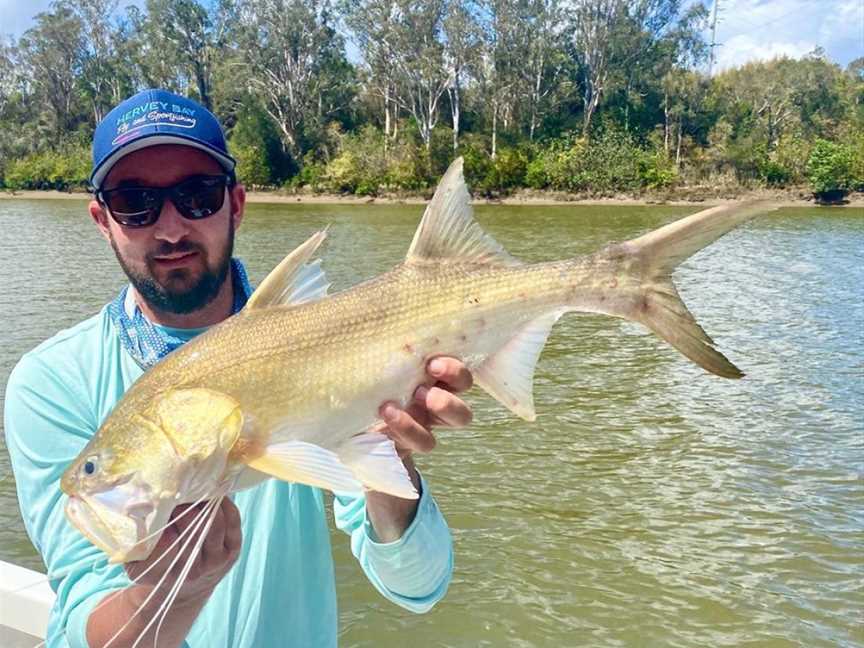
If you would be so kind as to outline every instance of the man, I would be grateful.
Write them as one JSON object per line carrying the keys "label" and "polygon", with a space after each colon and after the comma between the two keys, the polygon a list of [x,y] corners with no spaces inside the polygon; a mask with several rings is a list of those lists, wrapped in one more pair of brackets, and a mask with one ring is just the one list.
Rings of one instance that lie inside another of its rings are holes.
{"label": "man", "polygon": [[[103,556],[65,519],[58,479],[123,394],[140,375],[168,352],[240,309],[251,291],[242,265],[232,258],[233,237],[244,215],[244,188],[234,180],[234,166],[217,119],[197,103],[161,90],[147,90],[118,105],[98,126],[94,137],[91,215],[131,283],[95,317],[58,334],[23,357],[10,376],[6,395],[5,427],[22,513],[30,538],[43,556],[58,598],[49,623],[48,646],[130,646],[143,635],[142,646],[153,645],[156,623],[146,630],[180,571],[174,567],[162,586],[157,586],[176,553],[171,544],[195,516],[180,506],[148,561],[107,567]],[[322,492],[308,486],[270,481],[225,499],[188,577],[161,625],[159,646],[335,646],[337,627],[334,578]],[[445,592],[453,570],[450,532],[411,458],[411,452],[432,450],[431,424],[464,425],[470,420],[470,409],[454,394],[471,386],[471,376],[459,361],[438,357],[428,364],[431,388],[420,388],[407,410],[384,402],[379,413],[422,497],[406,501],[376,492],[334,498],[336,525],[351,535],[351,548],[372,584],[387,598],[416,613],[428,610]]]}

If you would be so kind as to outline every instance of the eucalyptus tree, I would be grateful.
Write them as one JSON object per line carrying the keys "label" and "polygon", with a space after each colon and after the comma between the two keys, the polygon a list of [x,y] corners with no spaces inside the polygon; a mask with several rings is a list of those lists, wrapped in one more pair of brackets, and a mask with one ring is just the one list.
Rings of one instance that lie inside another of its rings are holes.
{"label": "eucalyptus tree", "polygon": [[525,53],[518,68],[522,82],[522,91],[527,103],[527,128],[530,141],[533,141],[546,113],[556,108],[559,101],[571,91],[572,83],[564,73],[568,67],[568,60],[564,46],[564,26],[565,7],[562,0],[523,0],[524,4],[522,30],[519,49]]}
{"label": "eucalyptus tree", "polygon": [[682,0],[573,0],[568,14],[570,19],[569,32],[570,47],[581,68],[581,83],[583,103],[583,135],[589,135],[592,120],[601,102],[610,91],[617,77],[621,79],[621,72],[638,63],[640,58],[675,31],[682,11]]}
{"label": "eucalyptus tree", "polygon": [[839,90],[842,72],[838,66],[824,59],[818,51],[799,61],[784,57],[765,62],[752,62],[717,75],[713,81],[714,100],[731,128],[730,137],[737,140],[747,138],[769,151],[773,150],[784,137],[794,135],[806,138],[822,137],[831,138],[838,134],[837,129],[846,112],[846,105]]}
{"label": "eucalyptus tree", "polygon": [[84,26],[79,18],[66,2],[54,2],[48,11],[37,14],[34,19],[35,24],[23,34],[18,43],[18,62],[27,84],[27,90],[34,95],[39,112],[34,128],[41,131],[47,128],[47,135],[54,145],[59,145],[67,134],[74,130],[82,118],[79,80],[82,73],[82,52],[84,48]]}
{"label": "eucalyptus tree", "polygon": [[0,36],[0,115],[2,115],[12,96],[19,84],[19,79],[16,69],[17,67],[14,59],[16,50],[10,39],[8,42],[4,37]]}
{"label": "eucalyptus tree", "polygon": [[704,124],[703,114],[710,83],[709,79],[697,72],[680,67],[676,67],[669,70],[662,79],[662,85],[664,92],[664,121],[663,125],[664,143],[664,151],[668,158],[674,159],[675,168],[680,168],[682,161],[682,152],[686,137],[695,138]]}
{"label": "eucalyptus tree", "polygon": [[0,186],[5,168],[12,160],[24,154],[28,147],[25,140],[28,129],[19,127],[14,129],[13,125],[19,125],[26,120],[29,112],[28,97],[25,91],[25,84],[18,58],[18,50],[13,40],[0,36]]}
{"label": "eucalyptus tree", "polygon": [[454,152],[458,149],[461,124],[462,106],[462,91],[473,70],[477,67],[482,44],[482,31],[478,22],[479,7],[473,0],[452,0],[447,8],[443,23],[444,53],[444,63],[448,72],[449,82],[446,88],[450,104],[452,131],[452,144]]}
{"label": "eucalyptus tree", "polygon": [[246,78],[251,91],[260,99],[263,108],[278,128],[284,149],[298,162],[302,158],[304,138],[314,138],[319,134],[327,119],[342,111],[353,97],[353,74],[345,59],[343,39],[335,29],[335,17],[329,0],[241,0],[237,14],[241,29],[239,34],[240,48],[243,53]]}
{"label": "eucalyptus tree", "polygon": [[121,54],[121,45],[124,41],[122,28],[115,18],[118,6],[118,0],[69,0],[68,5],[84,26],[82,42],[80,83],[84,94],[90,104],[94,127],[112,107],[121,101],[131,90],[131,76]]}
{"label": "eucalyptus tree", "polygon": [[132,4],[126,8],[125,26],[126,38],[121,40],[118,45],[126,62],[135,87],[159,87],[182,95],[188,91],[188,79],[182,71],[182,67],[174,57],[166,55],[164,48],[164,39],[160,24],[153,21],[147,10]]}
{"label": "eucalyptus tree", "polygon": [[439,103],[451,82],[451,73],[445,61],[443,37],[443,28],[447,7],[447,0],[398,0],[391,24],[391,37],[389,43],[390,57],[396,73],[396,102],[414,118],[422,141],[427,151],[431,148],[432,133],[439,120]]}
{"label": "eucalyptus tree", "polygon": [[496,159],[499,128],[507,129],[514,118],[519,91],[521,62],[525,54],[518,46],[521,41],[522,17],[515,2],[511,0],[483,0],[481,19],[483,42],[480,61],[477,68],[478,89],[482,97],[483,112],[491,131],[491,158]]}
{"label": "eucalyptus tree", "polygon": [[350,30],[362,58],[361,65],[366,95],[379,100],[383,115],[382,123],[385,137],[384,141],[385,151],[390,138],[396,138],[398,131],[398,113],[399,107],[396,97],[396,72],[393,62],[393,41],[396,36],[392,28],[393,21],[399,10],[397,0],[345,0],[342,5],[345,21]]}
{"label": "eucalyptus tree", "polygon": [[213,109],[213,82],[214,68],[221,59],[227,46],[229,30],[235,19],[235,9],[233,0],[219,0],[206,6],[195,0],[146,0],[146,14],[140,24],[141,33],[145,37],[141,43],[148,74],[158,77],[174,77],[173,81],[185,89],[194,90],[199,101],[209,109]]}

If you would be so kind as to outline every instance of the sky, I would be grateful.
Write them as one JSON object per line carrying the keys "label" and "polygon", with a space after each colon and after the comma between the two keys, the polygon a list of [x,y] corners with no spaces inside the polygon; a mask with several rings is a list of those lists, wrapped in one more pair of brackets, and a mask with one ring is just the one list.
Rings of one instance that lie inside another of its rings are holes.
{"label": "sky", "polygon": [[[830,59],[845,67],[853,59],[864,56],[864,0],[704,0],[709,7],[718,2],[717,42],[715,72],[753,60],[768,59],[781,55],[798,58],[821,46]],[[48,8],[51,0],[0,0],[0,36],[19,37],[32,23],[32,17]],[[133,3],[143,5],[143,0],[120,0],[121,7]]]}

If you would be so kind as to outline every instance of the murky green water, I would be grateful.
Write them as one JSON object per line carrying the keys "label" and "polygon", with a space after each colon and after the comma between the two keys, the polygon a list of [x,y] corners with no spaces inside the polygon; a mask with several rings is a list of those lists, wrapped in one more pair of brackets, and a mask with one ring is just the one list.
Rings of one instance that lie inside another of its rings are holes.
{"label": "murky green water", "polygon": [[[537,423],[521,423],[481,394],[473,398],[477,422],[469,430],[440,432],[440,447],[420,462],[456,535],[456,574],[446,599],[428,616],[411,616],[380,599],[352,561],[344,536],[334,534],[343,646],[433,646],[863,646],[864,638],[864,215],[860,210],[788,209],[745,226],[691,260],[676,274],[683,296],[722,350],[749,375],[740,382],[725,381],[706,375],[638,326],[595,316],[568,316],[556,327],[537,370],[536,388]],[[113,256],[85,215],[84,202],[2,201],[0,205],[0,387],[20,354],[53,333],[96,312],[124,282]],[[333,224],[323,257],[337,290],[387,269],[405,253],[421,207],[254,206],[250,210],[237,244],[255,282],[316,227]],[[586,253],[610,239],[626,239],[691,210],[679,208],[480,207],[479,219],[511,252],[529,261]],[[42,567],[21,527],[5,449],[0,451],[0,559]]]}

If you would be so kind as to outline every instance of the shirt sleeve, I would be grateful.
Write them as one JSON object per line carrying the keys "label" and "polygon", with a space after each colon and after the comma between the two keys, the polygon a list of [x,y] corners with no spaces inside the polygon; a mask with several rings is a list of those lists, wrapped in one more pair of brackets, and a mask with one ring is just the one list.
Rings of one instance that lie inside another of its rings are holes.
{"label": "shirt sleeve", "polygon": [[453,549],[450,531],[425,481],[421,475],[421,495],[414,520],[398,540],[388,543],[379,542],[366,515],[365,497],[337,493],[334,502],[334,513],[337,527],[351,536],[351,549],[371,583],[389,600],[413,612],[422,613],[431,609],[446,593],[453,573]]}
{"label": "shirt sleeve", "polygon": [[86,628],[89,615],[102,598],[112,591],[129,586],[129,580],[121,565],[108,565],[106,555],[95,547],[67,521],[64,510],[67,497],[61,492],[59,483],[63,472],[93,435],[97,425],[83,389],[74,382],[60,376],[34,356],[24,356],[10,375],[5,397],[4,422],[6,441],[13,469],[22,517],[28,534],[47,567],[51,585],[57,596],[49,621],[46,643],[48,648],[60,647],[87,648]]}

